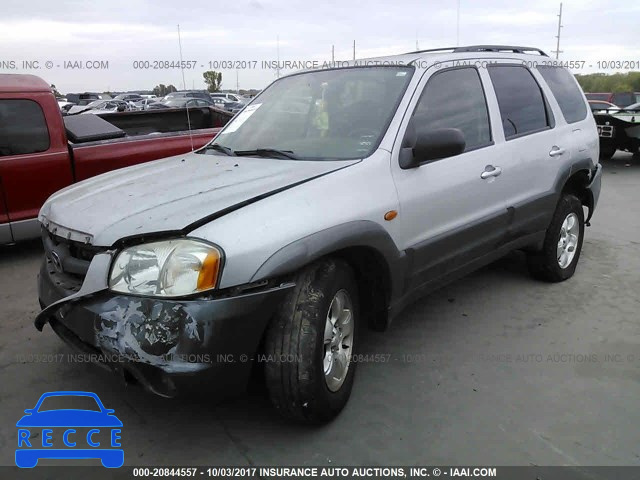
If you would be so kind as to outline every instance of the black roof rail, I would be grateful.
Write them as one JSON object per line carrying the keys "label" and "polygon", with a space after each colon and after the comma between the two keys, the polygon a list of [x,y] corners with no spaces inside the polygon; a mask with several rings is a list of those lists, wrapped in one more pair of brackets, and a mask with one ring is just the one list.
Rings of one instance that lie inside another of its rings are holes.
{"label": "black roof rail", "polygon": [[546,53],[540,49],[533,47],[512,46],[504,45],[472,45],[474,46],[455,47],[453,50],[454,53],[467,52],[502,52],[506,51],[510,52],[523,54],[529,52],[536,52],[542,56],[549,57]]}
{"label": "black roof rail", "polygon": [[446,51],[450,51],[454,52],[457,47],[443,47],[441,48],[427,49],[408,52],[404,53],[407,54],[426,53],[433,52]]}

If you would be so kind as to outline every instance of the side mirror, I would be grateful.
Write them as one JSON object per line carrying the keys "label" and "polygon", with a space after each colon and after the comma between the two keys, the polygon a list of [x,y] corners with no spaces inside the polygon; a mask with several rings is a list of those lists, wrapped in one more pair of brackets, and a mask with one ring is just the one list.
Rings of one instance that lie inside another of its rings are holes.
{"label": "side mirror", "polygon": [[25,408],[24,413],[28,414],[32,414],[34,410],[35,409],[26,409]]}
{"label": "side mirror", "polygon": [[118,104],[117,109],[118,112],[124,112],[126,108],[125,105],[122,104]]}
{"label": "side mirror", "polygon": [[464,152],[466,145],[463,133],[458,129],[452,128],[444,128],[432,130],[428,130],[415,125],[413,119],[409,124],[407,131],[403,140],[399,161],[400,167],[404,169],[415,168],[426,162],[451,157]]}

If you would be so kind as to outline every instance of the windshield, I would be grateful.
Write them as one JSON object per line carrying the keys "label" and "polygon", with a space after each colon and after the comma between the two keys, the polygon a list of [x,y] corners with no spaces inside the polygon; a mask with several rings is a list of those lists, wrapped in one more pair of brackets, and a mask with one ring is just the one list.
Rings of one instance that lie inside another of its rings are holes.
{"label": "windshield", "polygon": [[413,67],[360,67],[309,72],[286,77],[274,83],[230,122],[216,138],[214,143],[234,152],[247,152],[262,149],[275,149],[292,153],[299,159],[351,159],[367,157],[376,149],[383,136],[412,75]]}

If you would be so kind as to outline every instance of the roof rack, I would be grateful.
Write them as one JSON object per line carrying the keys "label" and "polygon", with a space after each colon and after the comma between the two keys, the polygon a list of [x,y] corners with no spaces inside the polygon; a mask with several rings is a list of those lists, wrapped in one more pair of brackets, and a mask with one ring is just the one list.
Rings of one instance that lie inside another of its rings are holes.
{"label": "roof rack", "polygon": [[533,47],[512,46],[502,45],[471,45],[473,46],[453,47],[445,47],[407,52],[408,54],[423,53],[446,51],[450,51],[454,53],[469,52],[508,52],[524,54],[530,52],[535,52],[542,56],[548,56],[545,52],[540,49]]}
{"label": "roof rack", "polygon": [[536,52],[542,56],[548,56],[545,52],[540,49],[533,47],[512,46],[502,45],[475,45],[473,46],[457,47],[453,49],[454,53],[465,52],[502,52],[506,51],[510,52],[523,54],[529,52]]}
{"label": "roof rack", "polygon": [[409,52],[406,53],[408,54],[421,53],[435,52],[444,51],[456,51],[454,50],[458,47],[444,47],[440,48],[422,50],[418,50]]}

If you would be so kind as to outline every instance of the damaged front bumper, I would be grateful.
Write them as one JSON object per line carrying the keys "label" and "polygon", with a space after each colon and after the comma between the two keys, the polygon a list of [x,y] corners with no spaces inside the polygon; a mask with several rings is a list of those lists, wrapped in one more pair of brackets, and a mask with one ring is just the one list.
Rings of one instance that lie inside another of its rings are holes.
{"label": "damaged front bumper", "polygon": [[227,393],[245,388],[251,372],[256,352],[268,322],[277,307],[293,284],[288,283],[253,291],[216,298],[209,296],[186,299],[166,299],[135,296],[112,292],[107,289],[107,277],[112,257],[111,251],[94,256],[80,290],[75,292],[69,291],[49,259],[45,257],[40,271],[38,283],[40,302],[44,309],[35,319],[35,326],[40,330],[48,322],[57,335],[77,350],[89,355],[89,359],[112,370],[128,382],[142,384],[146,389],[163,396],[174,396],[182,389],[213,387],[222,393]]}

